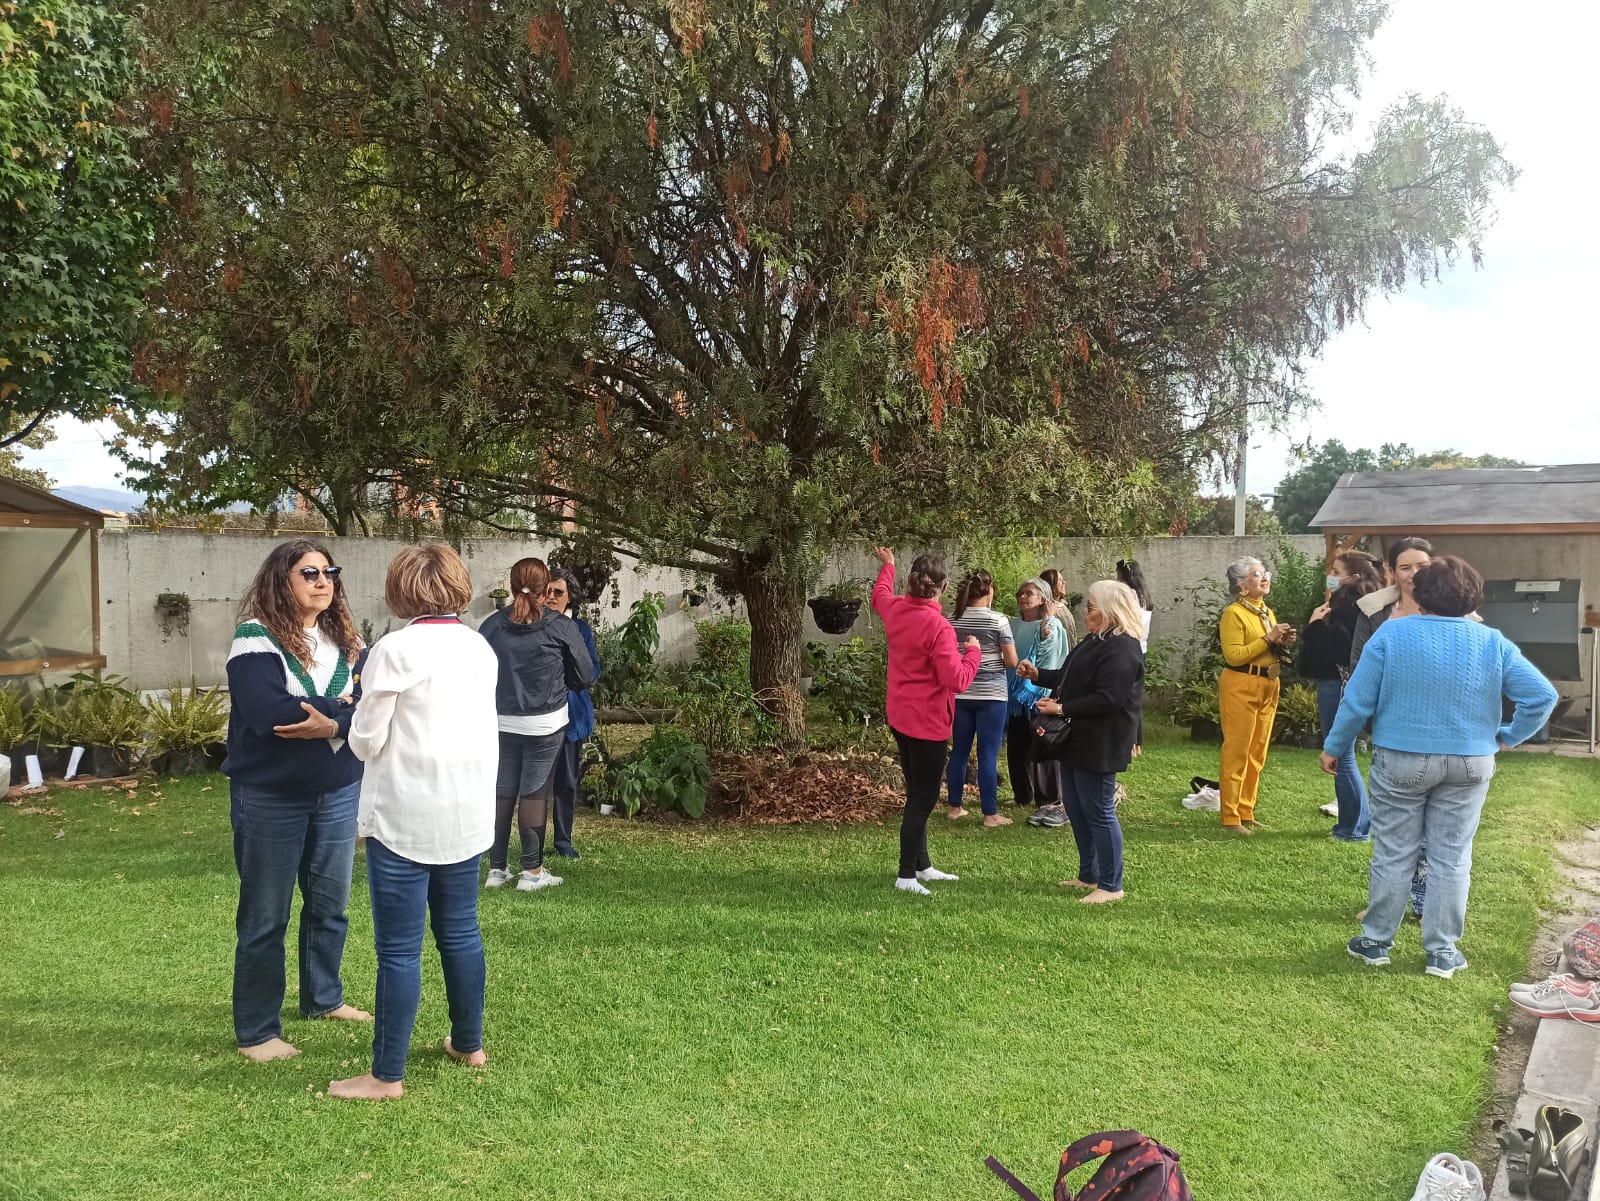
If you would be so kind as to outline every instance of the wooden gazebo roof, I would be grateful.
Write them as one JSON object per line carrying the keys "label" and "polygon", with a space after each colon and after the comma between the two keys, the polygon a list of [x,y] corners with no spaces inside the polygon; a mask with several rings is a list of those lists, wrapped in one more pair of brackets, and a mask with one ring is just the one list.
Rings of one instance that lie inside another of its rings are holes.
{"label": "wooden gazebo roof", "polygon": [[1551,534],[1600,533],[1600,463],[1521,469],[1447,469],[1345,474],[1310,523],[1332,537],[1337,535],[1468,534]]}

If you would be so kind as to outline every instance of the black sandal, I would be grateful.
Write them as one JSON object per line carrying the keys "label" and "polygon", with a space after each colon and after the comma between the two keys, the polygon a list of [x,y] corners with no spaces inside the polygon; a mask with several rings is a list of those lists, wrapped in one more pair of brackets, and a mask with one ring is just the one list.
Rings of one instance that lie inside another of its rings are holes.
{"label": "black sandal", "polygon": [[1510,1127],[1505,1121],[1496,1119],[1492,1127],[1502,1151],[1502,1155],[1507,1171],[1509,1187],[1518,1196],[1528,1196],[1535,1139],[1534,1133],[1528,1129]]}

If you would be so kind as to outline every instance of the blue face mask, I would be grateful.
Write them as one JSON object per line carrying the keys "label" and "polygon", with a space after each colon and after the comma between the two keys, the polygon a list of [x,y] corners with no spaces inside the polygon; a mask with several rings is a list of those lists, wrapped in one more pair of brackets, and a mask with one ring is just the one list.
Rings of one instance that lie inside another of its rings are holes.
{"label": "blue face mask", "polygon": [[1341,585],[1342,581],[1340,576],[1329,573],[1325,579],[1326,587],[1329,592],[1336,591]]}

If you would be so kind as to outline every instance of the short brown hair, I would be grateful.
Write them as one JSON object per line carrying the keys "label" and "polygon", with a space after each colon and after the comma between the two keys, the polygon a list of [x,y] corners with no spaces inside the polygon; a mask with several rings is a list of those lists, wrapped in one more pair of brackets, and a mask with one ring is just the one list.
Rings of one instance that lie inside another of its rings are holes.
{"label": "short brown hair", "polygon": [[407,620],[426,615],[459,614],[467,608],[473,596],[472,581],[466,565],[453,549],[442,543],[424,543],[403,548],[390,563],[386,578],[385,599],[389,608],[396,616]]}
{"label": "short brown hair", "polygon": [[1413,594],[1418,606],[1428,614],[1449,617],[1464,617],[1476,611],[1483,603],[1484,578],[1473,566],[1457,556],[1445,554],[1435,557],[1427,564],[1418,569],[1413,579]]}

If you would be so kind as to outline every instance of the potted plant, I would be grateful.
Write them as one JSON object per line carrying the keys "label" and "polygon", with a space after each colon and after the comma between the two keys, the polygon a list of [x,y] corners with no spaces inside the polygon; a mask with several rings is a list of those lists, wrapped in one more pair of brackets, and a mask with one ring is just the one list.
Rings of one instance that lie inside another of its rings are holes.
{"label": "potted plant", "polygon": [[57,713],[59,724],[57,736],[66,738],[65,745],[85,747],[85,769],[89,775],[102,778],[126,775],[138,761],[147,733],[146,709],[138,694],[124,686],[121,677],[79,673],[63,691],[67,694]]}
{"label": "potted plant", "polygon": [[828,649],[827,644],[814,640],[809,640],[804,644],[802,658],[802,675],[799,681],[800,692],[809,695],[813,689],[815,678],[826,665]]}
{"label": "potted plant", "polygon": [[164,700],[154,700],[148,707],[147,720],[151,750],[157,770],[175,776],[204,773],[212,768],[210,747],[225,740],[228,718],[227,704],[219,688],[199,689],[191,682],[190,687],[173,686]]}
{"label": "potted plant", "polygon": [[192,605],[190,598],[186,593],[176,592],[164,592],[157,595],[155,605],[164,641],[169,640],[176,633],[186,635],[189,629]]}
{"label": "potted plant", "polygon": [[488,595],[491,599],[496,610],[502,609],[510,595],[509,590],[503,587],[497,587],[489,591]]}
{"label": "potted plant", "polygon": [[62,727],[62,713],[66,699],[61,690],[53,688],[37,695],[25,712],[25,739],[19,750],[22,755],[35,754],[39,758],[42,774],[48,777],[63,774],[67,760],[68,741]]}
{"label": "potted plant", "polygon": [[846,634],[854,624],[867,597],[870,582],[860,578],[846,578],[829,585],[822,593],[808,601],[817,627],[826,634]]}
{"label": "potted plant", "polygon": [[26,744],[28,740],[28,727],[20,693],[0,687],[0,753],[11,759],[13,776],[21,776],[26,754],[34,753]]}

